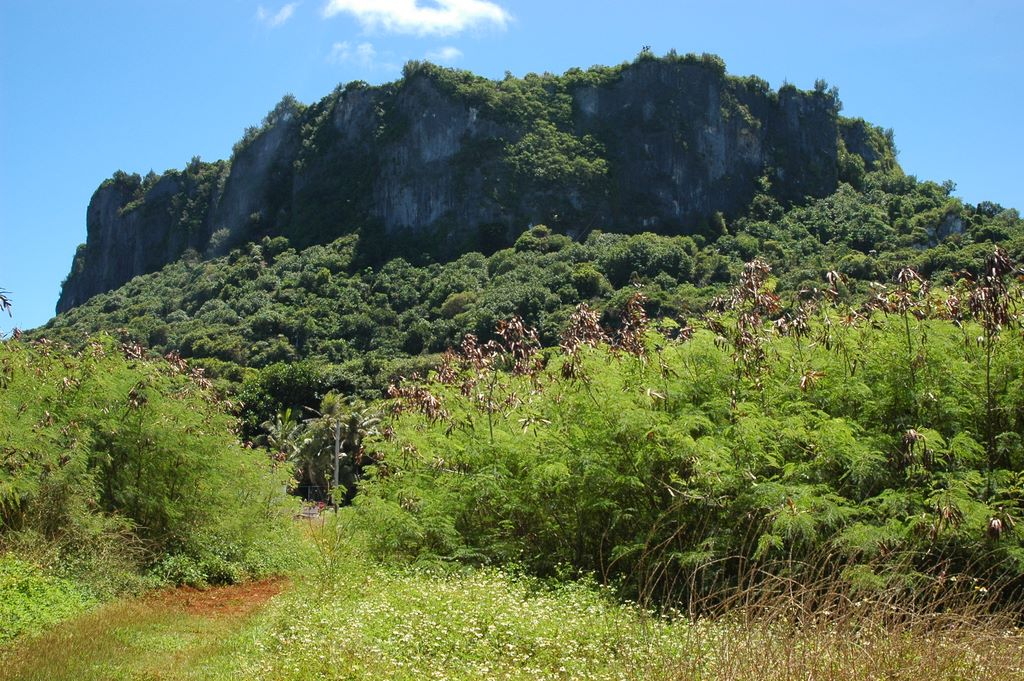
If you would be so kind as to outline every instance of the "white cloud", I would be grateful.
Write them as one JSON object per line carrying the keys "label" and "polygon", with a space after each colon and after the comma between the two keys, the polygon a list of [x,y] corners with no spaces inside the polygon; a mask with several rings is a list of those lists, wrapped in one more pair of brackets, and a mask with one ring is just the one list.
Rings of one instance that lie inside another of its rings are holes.
{"label": "white cloud", "polygon": [[372,44],[363,42],[356,47],[356,58],[360,63],[369,64],[373,62],[376,56],[376,51]]}
{"label": "white cloud", "polygon": [[347,41],[335,42],[332,46],[330,53],[328,55],[327,60],[332,63],[343,63],[349,61],[352,55],[352,49],[351,44]]}
{"label": "white cloud", "polygon": [[375,47],[370,43],[364,42],[354,46],[347,41],[334,43],[327,58],[329,62],[337,64],[350,63],[354,63],[366,67],[371,67],[375,65],[375,61],[377,54]]}
{"label": "white cloud", "polygon": [[298,3],[287,3],[279,11],[273,14],[265,9],[262,5],[258,6],[256,16],[259,21],[271,28],[275,28],[282,25],[290,19],[294,13]]}
{"label": "white cloud", "polygon": [[427,53],[426,56],[428,60],[442,64],[455,62],[463,56],[462,51],[453,46],[445,46]]}
{"label": "white cloud", "polygon": [[419,0],[329,0],[324,9],[324,16],[330,17],[340,13],[352,14],[365,28],[379,28],[389,32],[422,35],[452,35],[477,26],[492,26],[503,29],[511,19],[509,12],[490,0],[436,0],[428,6],[421,5]]}

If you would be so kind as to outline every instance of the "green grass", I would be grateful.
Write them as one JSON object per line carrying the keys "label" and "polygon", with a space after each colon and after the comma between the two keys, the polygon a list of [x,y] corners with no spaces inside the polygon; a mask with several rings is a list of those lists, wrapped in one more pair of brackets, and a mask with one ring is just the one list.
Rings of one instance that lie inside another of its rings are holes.
{"label": "green grass", "polygon": [[238,645],[233,638],[244,629],[253,610],[281,588],[279,582],[260,582],[205,591],[185,589],[156,592],[144,598],[115,602],[97,608],[71,621],[58,625],[39,635],[26,637],[0,648],[0,679],[92,679],[104,681],[118,679],[234,679],[232,668],[236,663],[230,654]]}
{"label": "green grass", "polygon": [[76,615],[91,605],[95,601],[88,593],[71,581],[46,575],[33,565],[10,555],[1,555],[0,560],[0,644],[18,636],[38,632],[55,623]]}
{"label": "green grass", "polygon": [[[1024,678],[1024,632],[997,620],[966,611],[922,614],[895,611],[891,604],[861,602],[805,607],[792,595],[759,599],[756,592],[715,618],[663,617],[615,600],[608,590],[587,582],[548,583],[497,568],[462,568],[449,565],[382,565],[367,559],[347,525],[329,520],[322,526],[310,524],[306,574],[261,610],[253,610],[247,587],[229,587],[211,592],[178,590],[154,597],[105,605],[43,633],[0,647],[0,679],[263,679],[270,681],[321,679],[680,679],[860,679],[1012,680]],[[230,593],[250,605],[239,611],[218,609]]]}
{"label": "green grass", "polygon": [[680,656],[682,641],[674,635],[673,627],[649,618],[629,607],[612,604],[598,589],[573,585],[551,591],[497,569],[447,573],[434,570],[396,569],[365,570],[368,566],[353,566],[359,570],[325,592],[314,584],[278,602],[265,616],[248,647],[239,656],[238,678],[283,679],[333,678],[344,679],[480,679],[484,678],[577,679],[649,678],[655,671],[650,662]]}
{"label": "green grass", "polygon": [[778,613],[753,620],[738,616],[698,622],[659,619],[630,607],[610,603],[599,590],[581,585],[540,591],[532,583],[496,569],[447,574],[418,570],[385,569],[375,575],[362,575],[328,591],[312,588],[296,591],[270,608],[246,637],[247,643],[235,652],[234,678],[287,680],[292,679],[763,679],[819,678],[842,679],[1020,679],[1024,673],[1024,639],[1020,632],[965,621],[932,626],[924,620],[895,627],[875,626],[872,622],[797,624]]}
{"label": "green grass", "polygon": [[328,524],[310,531],[317,559],[307,581],[277,600],[233,640],[231,677],[274,680],[303,679],[778,679],[801,678],[872,679],[1019,679],[1024,675],[1024,633],[1002,622],[967,612],[916,614],[896,611],[891,603],[835,603],[817,609],[802,607],[799,594],[770,599],[751,593],[724,614],[711,619],[666,618],[615,601],[607,590],[586,582],[547,584],[500,569],[457,569],[440,566],[385,566],[362,558],[357,540],[343,524]]}
{"label": "green grass", "polygon": [[0,662],[0,678],[33,680],[62,679],[112,680],[119,679],[194,679],[206,659],[215,658],[224,636],[230,634],[235,624],[227,621],[196,616],[184,616],[180,612],[155,610],[139,602],[125,602],[104,607],[28,641],[11,651]]}

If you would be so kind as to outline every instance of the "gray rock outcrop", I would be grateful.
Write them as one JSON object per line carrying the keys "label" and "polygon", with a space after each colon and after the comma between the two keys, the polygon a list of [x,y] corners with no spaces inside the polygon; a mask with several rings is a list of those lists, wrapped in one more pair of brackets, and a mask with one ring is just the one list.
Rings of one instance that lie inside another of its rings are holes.
{"label": "gray rock outcrop", "polygon": [[[829,195],[837,186],[840,141],[870,164],[877,159],[865,133],[854,125],[840,131],[837,101],[827,93],[784,86],[778,93],[757,79],[727,77],[719,60],[652,58],[607,71],[591,80],[549,77],[530,100],[517,99],[508,82],[472,81],[432,66],[409,69],[402,81],[378,87],[350,84],[309,107],[284,102],[239,144],[231,160],[210,164],[194,159],[185,170],[145,179],[119,172],[96,191],[87,211],[87,240],[76,255],[57,307],[59,313],[179,258],[190,248],[203,258],[262,236],[285,236],[297,247],[329,241],[356,231],[367,257],[448,258],[469,250],[489,251],[508,245],[529,226],[540,222],[577,237],[596,227],[607,231],[685,233],[702,230],[714,214],[737,215],[766,187],[782,203]],[[535,108],[516,108],[524,100]]]}

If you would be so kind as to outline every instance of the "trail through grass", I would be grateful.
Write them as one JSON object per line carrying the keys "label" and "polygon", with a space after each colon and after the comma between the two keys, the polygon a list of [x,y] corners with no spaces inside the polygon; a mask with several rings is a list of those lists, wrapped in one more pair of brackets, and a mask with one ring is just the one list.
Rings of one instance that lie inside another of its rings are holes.
{"label": "trail through grass", "polygon": [[1006,618],[978,617],[970,611],[926,614],[898,613],[883,606],[804,609],[798,600],[763,597],[712,618],[663,617],[617,601],[611,591],[586,581],[545,582],[511,570],[433,564],[383,564],[369,559],[343,522],[323,521],[303,527],[308,541],[307,569],[295,575],[294,587],[282,579],[206,590],[178,589],[104,606],[33,638],[22,639],[0,649],[0,679],[207,680],[236,679],[278,681],[389,679],[400,680],[557,679],[646,680],[833,679],[907,679],[1016,681],[1024,676],[1024,633]]}
{"label": "trail through grass", "polygon": [[285,580],[277,579],[202,590],[183,588],[157,592],[141,599],[112,603],[59,626],[38,637],[18,642],[0,651],[0,679],[78,679],[113,680],[232,678],[229,652],[232,639],[258,610],[287,585]]}

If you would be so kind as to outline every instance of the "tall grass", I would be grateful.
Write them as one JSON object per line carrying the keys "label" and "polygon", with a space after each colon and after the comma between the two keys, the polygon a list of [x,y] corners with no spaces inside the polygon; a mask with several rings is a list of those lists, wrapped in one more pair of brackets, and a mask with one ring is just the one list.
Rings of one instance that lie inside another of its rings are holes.
{"label": "tall grass", "polygon": [[777,565],[749,571],[743,585],[689,603],[681,610],[651,610],[616,600],[614,590],[589,581],[537,580],[513,569],[465,568],[439,563],[384,565],[371,561],[344,513],[307,526],[316,557],[305,585],[277,600],[255,625],[236,639],[234,675],[240,678],[269,679],[873,679],[1019,679],[1024,675],[1024,637],[1010,613],[994,613],[994,593],[977,583],[951,579],[925,597],[907,582],[855,589],[824,567],[816,580],[792,579]]}
{"label": "tall grass", "polygon": [[744,586],[690,604],[690,613],[703,612],[685,628],[689,650],[713,650],[712,655],[688,657],[667,665],[667,678],[693,679],[804,678],[863,679],[1015,679],[1024,676],[1024,635],[1019,628],[1019,612],[1001,607],[994,587],[990,589],[973,580],[950,578],[941,584],[901,581],[856,588],[835,573],[821,572],[816,580],[797,580],[784,575],[795,570],[776,565],[752,572]]}

